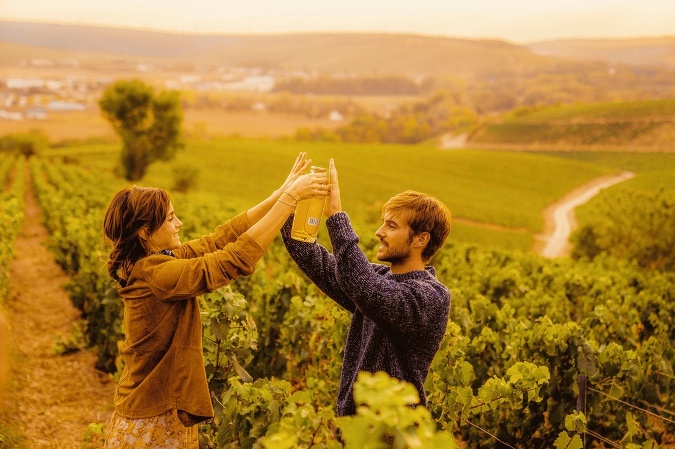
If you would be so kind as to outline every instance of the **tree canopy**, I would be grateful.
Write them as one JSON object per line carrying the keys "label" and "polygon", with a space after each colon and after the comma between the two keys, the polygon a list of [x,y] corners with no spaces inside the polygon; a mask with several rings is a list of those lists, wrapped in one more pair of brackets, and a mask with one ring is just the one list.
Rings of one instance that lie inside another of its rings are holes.
{"label": "tree canopy", "polygon": [[99,102],[102,113],[110,122],[117,134],[121,137],[123,144],[120,161],[124,176],[129,181],[141,180],[151,163],[160,160],[168,160],[174,157],[177,150],[183,147],[181,136],[182,112],[178,91],[164,91],[156,94],[152,87],[138,80],[127,81],[123,80],[115,83],[105,90]]}

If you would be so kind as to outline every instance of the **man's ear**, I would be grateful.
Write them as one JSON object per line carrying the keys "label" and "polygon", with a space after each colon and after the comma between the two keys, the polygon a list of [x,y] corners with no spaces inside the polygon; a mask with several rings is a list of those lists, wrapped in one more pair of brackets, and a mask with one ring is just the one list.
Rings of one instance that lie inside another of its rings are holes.
{"label": "man's ear", "polygon": [[428,232],[420,232],[413,237],[413,246],[418,247],[425,248],[428,243],[429,243],[430,239],[430,233]]}

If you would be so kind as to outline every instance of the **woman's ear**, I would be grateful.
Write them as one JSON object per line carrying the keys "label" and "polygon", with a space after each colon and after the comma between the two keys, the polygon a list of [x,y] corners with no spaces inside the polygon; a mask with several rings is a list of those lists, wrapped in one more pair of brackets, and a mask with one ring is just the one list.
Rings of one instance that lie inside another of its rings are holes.
{"label": "woman's ear", "polygon": [[142,227],[139,232],[139,236],[143,242],[147,241],[149,238],[149,234],[147,228],[148,227]]}

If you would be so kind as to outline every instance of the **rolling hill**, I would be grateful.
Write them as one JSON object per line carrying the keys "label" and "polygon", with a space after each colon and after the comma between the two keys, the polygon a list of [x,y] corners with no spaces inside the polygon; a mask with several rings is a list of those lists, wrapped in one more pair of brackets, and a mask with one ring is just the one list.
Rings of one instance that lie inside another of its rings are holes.
{"label": "rolling hill", "polygon": [[396,73],[426,75],[449,73],[464,76],[483,74],[499,66],[509,71],[530,71],[549,65],[550,58],[534,54],[531,50],[502,41],[457,39],[414,35],[379,34],[201,35],[187,35],[134,30],[65,25],[10,22],[0,22],[0,43],[25,46],[24,55],[51,49],[67,53],[84,53],[114,56],[173,59],[179,59],[184,62],[199,62],[229,66],[251,66],[255,67],[353,73]]}
{"label": "rolling hill", "polygon": [[559,40],[536,43],[526,46],[538,54],[577,60],[602,61],[606,62],[635,65],[651,65],[675,68],[675,37],[657,37],[653,38],[629,39],[591,39]]}
{"label": "rolling hill", "polygon": [[675,151],[675,100],[671,99],[584,104],[518,110],[501,118],[497,121],[487,123],[472,133],[468,140],[469,145],[480,147],[486,145],[494,147],[542,150],[542,149],[555,150],[574,148],[582,148],[586,150],[635,151],[654,151],[671,152]]}

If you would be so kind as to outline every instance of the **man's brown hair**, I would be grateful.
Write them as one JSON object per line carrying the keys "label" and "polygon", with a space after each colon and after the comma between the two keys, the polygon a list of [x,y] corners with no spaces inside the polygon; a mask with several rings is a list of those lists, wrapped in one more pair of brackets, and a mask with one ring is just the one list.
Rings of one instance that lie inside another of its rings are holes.
{"label": "man's brown hair", "polygon": [[396,214],[404,213],[405,220],[412,230],[411,241],[413,236],[423,232],[429,233],[430,237],[429,241],[422,253],[422,258],[425,262],[430,260],[442,246],[450,231],[451,227],[452,214],[445,204],[433,197],[416,191],[409,190],[391,197],[384,205],[382,211],[382,218],[389,212]]}

